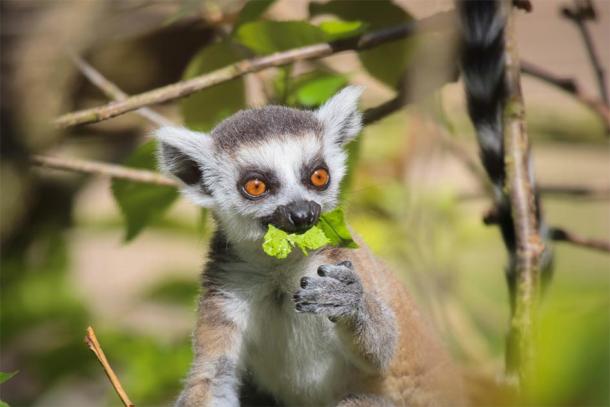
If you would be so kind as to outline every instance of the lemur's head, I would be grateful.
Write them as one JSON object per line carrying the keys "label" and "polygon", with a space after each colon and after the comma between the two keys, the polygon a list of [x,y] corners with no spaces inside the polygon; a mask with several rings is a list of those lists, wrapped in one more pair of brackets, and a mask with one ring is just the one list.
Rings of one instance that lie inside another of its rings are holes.
{"label": "lemur's head", "polygon": [[212,209],[230,241],[261,239],[270,223],[288,232],[303,232],[315,224],[320,214],[334,208],[338,200],[340,182],[345,174],[346,154],[343,147],[361,131],[361,118],[357,104],[362,91],[360,87],[351,86],[342,90],[316,111],[303,111],[285,107],[273,106],[241,111],[220,123],[209,135],[177,127],[162,127],[155,134],[159,142],[159,162],[162,170],[179,178],[184,184],[182,192],[197,204]]}

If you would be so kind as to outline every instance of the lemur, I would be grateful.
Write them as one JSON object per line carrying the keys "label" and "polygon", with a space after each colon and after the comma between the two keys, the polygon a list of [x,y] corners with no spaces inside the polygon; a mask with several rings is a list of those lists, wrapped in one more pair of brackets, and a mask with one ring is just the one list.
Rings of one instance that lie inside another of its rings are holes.
{"label": "lemur", "polygon": [[358,105],[362,89],[349,85],[316,110],[308,111],[279,106],[270,106],[240,111],[222,122],[207,135],[178,127],[164,127],[155,132],[160,145],[158,155],[161,170],[182,180],[182,192],[197,204],[210,209],[217,225],[202,278],[203,292],[199,300],[197,325],[193,335],[194,360],[176,406],[235,406],[239,405],[334,406],[406,405],[411,406],[458,406],[462,404],[461,380],[448,355],[400,281],[377,259],[358,237],[359,249],[325,247],[305,255],[296,249],[283,261],[267,256],[260,247],[269,223],[290,233],[306,231],[316,224],[320,214],[337,207],[341,181],[346,173],[346,145],[358,135],[362,126]]}

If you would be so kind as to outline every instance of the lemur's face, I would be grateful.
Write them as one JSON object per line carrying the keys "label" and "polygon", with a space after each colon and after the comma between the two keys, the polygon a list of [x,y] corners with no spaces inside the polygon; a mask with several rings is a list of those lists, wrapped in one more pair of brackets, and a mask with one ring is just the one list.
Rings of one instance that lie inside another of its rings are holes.
{"label": "lemur's face", "polygon": [[180,128],[162,128],[155,134],[160,140],[160,162],[163,169],[181,179],[186,184],[182,191],[198,204],[212,209],[221,227],[230,241],[257,240],[262,238],[270,224],[288,232],[304,232],[316,224],[321,213],[333,209],[338,201],[340,183],[345,173],[346,154],[343,146],[357,135],[361,127],[357,104],[361,89],[349,86],[336,95],[316,112],[310,112],[274,106],[243,111],[227,119],[214,129],[210,136]]}

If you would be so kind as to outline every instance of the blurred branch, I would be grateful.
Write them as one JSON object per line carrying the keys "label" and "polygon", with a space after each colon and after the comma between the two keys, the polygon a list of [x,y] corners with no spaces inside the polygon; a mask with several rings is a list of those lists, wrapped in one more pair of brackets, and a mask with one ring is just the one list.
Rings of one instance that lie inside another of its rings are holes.
{"label": "blurred branch", "polygon": [[94,331],[92,327],[88,327],[85,338],[85,342],[89,348],[95,355],[102,366],[107,376],[119,397],[125,406],[126,407],[135,407],[124,390],[118,378],[114,372],[107,359],[97,339]]}
{"label": "blurred branch", "polygon": [[525,110],[521,91],[519,57],[517,47],[515,29],[515,20],[510,1],[504,1],[507,12],[507,23],[505,34],[506,59],[505,63],[506,71],[505,77],[507,95],[503,120],[504,142],[504,160],[506,171],[505,187],[509,196],[516,240],[515,250],[511,254],[514,258],[515,286],[515,306],[511,319],[507,354],[508,372],[518,374],[521,383],[528,383],[532,379],[535,354],[534,347],[536,316],[539,294],[539,276],[541,269],[541,259],[544,245],[538,233],[537,202],[532,182],[534,178],[530,170],[530,149],[525,120]]}
{"label": "blurred branch", "polygon": [[268,68],[286,65],[298,61],[317,59],[348,50],[358,51],[372,48],[385,43],[405,38],[420,30],[426,30],[434,28],[440,28],[447,24],[453,12],[442,12],[426,18],[344,39],[297,48],[257,58],[246,59],[211,72],[188,80],[178,82],[136,95],[98,107],[79,111],[63,115],[55,120],[55,125],[61,128],[102,121],[149,105],[170,101],[236,78]]}
{"label": "blurred branch", "polygon": [[64,158],[40,155],[35,155],[30,159],[33,165],[45,168],[49,168],[82,173],[108,176],[108,177],[128,180],[136,182],[153,184],[163,186],[169,186],[178,187],[178,182],[159,173],[152,171],[130,168],[123,166],[94,161],[69,158]]}
{"label": "blurred branch", "polygon": [[600,95],[606,105],[610,104],[608,93],[605,82],[605,73],[596,51],[586,22],[597,20],[597,14],[592,0],[574,0],[573,8],[566,6],[561,9],[561,14],[575,24],[580,32],[592,66],[595,74]]}
{"label": "blurred branch", "polygon": [[610,109],[608,103],[587,94],[583,92],[575,79],[571,78],[562,77],[552,73],[545,69],[529,62],[521,61],[521,68],[522,72],[548,83],[557,87],[573,95],[578,100],[594,111],[602,120],[606,129],[606,133],[610,135]]}
{"label": "blurred branch", "polygon": [[556,227],[550,228],[550,233],[551,239],[555,241],[568,242],[574,245],[610,253],[610,242],[599,239],[590,238],[584,237],[574,233],[562,228]]}
{"label": "blurred branch", "polygon": [[[549,227],[549,238],[554,241],[565,242],[577,246],[597,250],[604,252],[610,252],[610,242],[601,239],[589,238],[582,236],[560,227]],[[499,223],[498,212],[493,208],[486,212],[483,218],[483,222],[487,225],[494,225]]]}
{"label": "blurred branch", "polygon": [[[130,96],[124,92],[116,85],[110,81],[78,55],[71,52],[68,54],[72,60],[86,78],[94,85],[98,88],[110,99],[117,101],[122,101],[127,99]],[[154,124],[161,126],[165,126],[174,124],[170,120],[155,112],[151,108],[143,107],[136,110],[136,112]]]}

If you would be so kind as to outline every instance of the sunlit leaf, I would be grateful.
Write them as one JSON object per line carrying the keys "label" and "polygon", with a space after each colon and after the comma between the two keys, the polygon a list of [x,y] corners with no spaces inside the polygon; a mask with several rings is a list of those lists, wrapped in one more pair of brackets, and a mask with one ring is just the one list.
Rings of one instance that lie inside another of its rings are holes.
{"label": "sunlit leaf", "polygon": [[[309,6],[310,15],[315,16],[325,14],[332,14],[346,21],[358,21],[366,23],[368,31],[405,23],[413,19],[409,14],[389,0],[333,0],[326,3],[311,2]],[[357,53],[360,60],[370,74],[390,86],[395,87],[408,64],[410,55],[412,51],[414,40],[407,39],[383,44],[375,48]]]}
{"label": "sunlit leaf", "polygon": [[[125,241],[129,241],[136,237],[146,226],[160,218],[176,199],[178,195],[176,188],[169,186],[160,186],[118,179],[113,179],[112,184],[112,193],[125,219],[126,225]],[[156,143],[151,141],[142,145],[126,160],[125,165],[130,167],[148,169],[154,169],[156,165]]]}
{"label": "sunlit leaf", "polygon": [[0,372],[0,384],[4,383],[9,380],[13,377],[19,372],[17,371],[13,371],[15,372]]}
{"label": "sunlit leaf", "polygon": [[318,25],[321,30],[325,33],[328,41],[341,39],[354,36],[359,34],[363,32],[366,28],[366,24],[360,21],[327,20],[322,22]]}
{"label": "sunlit leaf", "polygon": [[316,107],[322,104],[347,84],[347,80],[343,75],[328,73],[314,72],[293,80],[293,82],[287,102],[291,105],[299,105],[305,107]]}
{"label": "sunlit leaf", "polygon": [[340,207],[335,210],[322,214],[317,225],[322,229],[330,241],[330,245],[341,247],[358,248],[358,246],[352,237],[346,223],[344,213]]}
{"label": "sunlit leaf", "polygon": [[[182,100],[179,106],[185,123],[190,129],[201,131],[208,131],[225,118],[245,107],[245,90],[243,78],[238,78],[200,91]],[[229,41],[224,41],[209,45],[196,54],[189,64],[184,75],[184,79],[188,79],[228,65],[243,58]]]}
{"label": "sunlit leaf", "polygon": [[237,22],[235,24],[234,28],[257,19],[273,4],[275,0],[251,0],[246,2],[246,3],[240,12]]}
{"label": "sunlit leaf", "polygon": [[236,40],[257,54],[266,54],[281,51],[325,41],[327,37],[323,30],[305,21],[255,21],[240,26],[235,34]]}

